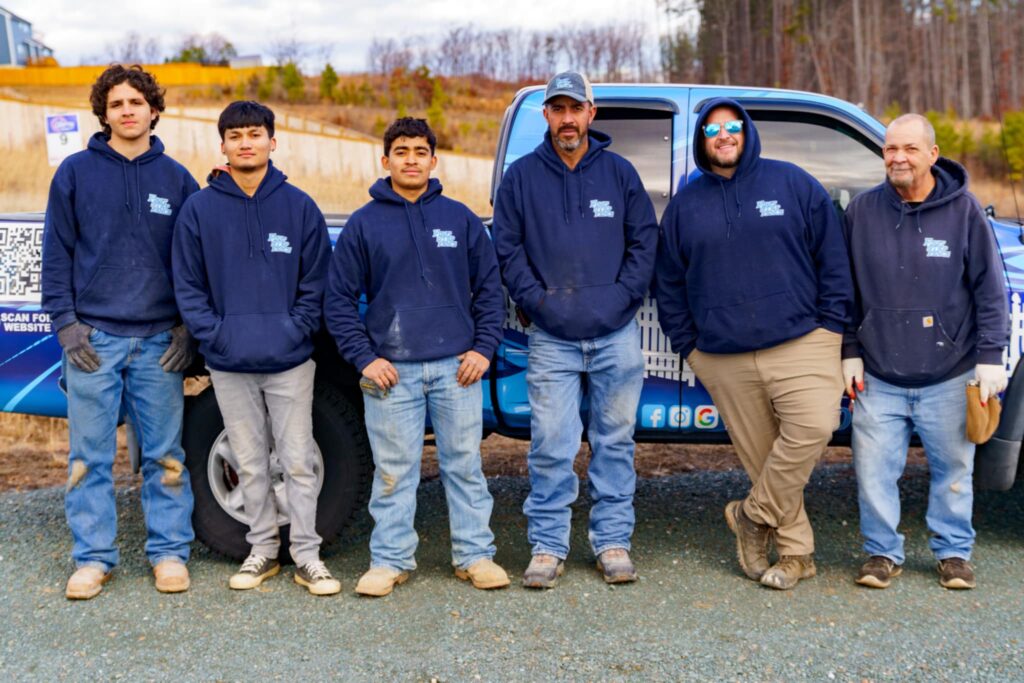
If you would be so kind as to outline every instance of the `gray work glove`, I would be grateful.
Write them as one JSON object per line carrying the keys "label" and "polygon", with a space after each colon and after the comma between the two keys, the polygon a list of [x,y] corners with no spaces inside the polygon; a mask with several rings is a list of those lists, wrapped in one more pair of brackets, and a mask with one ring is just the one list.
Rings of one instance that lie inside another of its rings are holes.
{"label": "gray work glove", "polygon": [[57,334],[59,343],[66,355],[69,362],[82,371],[89,373],[94,372],[100,368],[101,360],[88,339],[94,328],[80,322],[76,321],[58,330]]}
{"label": "gray work glove", "polygon": [[194,357],[193,340],[183,323],[171,329],[172,338],[169,346],[160,359],[159,363],[165,372],[182,372],[190,366]]}

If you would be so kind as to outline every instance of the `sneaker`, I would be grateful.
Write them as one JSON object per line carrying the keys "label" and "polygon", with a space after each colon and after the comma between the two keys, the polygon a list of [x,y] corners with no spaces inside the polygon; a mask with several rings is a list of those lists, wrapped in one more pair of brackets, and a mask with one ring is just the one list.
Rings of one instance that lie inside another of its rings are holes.
{"label": "sneaker", "polygon": [[902,572],[902,567],[886,557],[876,555],[870,557],[861,567],[855,581],[857,584],[873,588],[882,589],[889,587],[892,578],[899,576]]}
{"label": "sneaker", "polygon": [[399,570],[389,567],[371,567],[359,580],[355,588],[355,592],[361,595],[380,597],[390,594],[395,586],[405,583],[409,577],[409,572]]}
{"label": "sneaker", "polygon": [[564,562],[555,556],[544,554],[537,554],[532,556],[531,561],[523,576],[522,585],[528,588],[547,589],[552,588],[556,585],[558,577],[564,573]]}
{"label": "sneaker", "polygon": [[769,569],[768,552],[772,529],[767,525],[757,523],[750,519],[743,510],[742,501],[732,501],[725,507],[725,516],[729,529],[735,534],[737,542],[737,556],[741,568],[748,578],[757,581]]}
{"label": "sneaker", "polygon": [[976,578],[972,567],[966,560],[956,557],[938,561],[939,583],[946,589],[972,589],[976,587]]}
{"label": "sneaker", "polygon": [[778,562],[767,570],[759,580],[762,585],[781,590],[789,590],[796,586],[800,580],[812,578],[817,574],[812,553],[807,555],[783,555]]}
{"label": "sneaker", "polygon": [[255,588],[262,584],[264,580],[278,574],[281,566],[277,560],[261,556],[253,553],[248,556],[241,566],[238,572],[229,579],[229,588],[237,590],[247,590]]}
{"label": "sneaker", "polygon": [[175,593],[187,591],[190,586],[190,579],[188,569],[184,563],[176,559],[166,559],[157,563],[153,568],[156,590],[163,593]]}
{"label": "sneaker", "polygon": [[341,589],[341,585],[339,581],[333,578],[323,562],[316,560],[297,567],[294,576],[294,581],[298,584],[304,586],[312,595],[333,595],[339,593]]}
{"label": "sneaker", "polygon": [[601,553],[597,559],[597,569],[602,572],[603,580],[609,584],[635,582],[638,577],[635,567],[630,558],[628,551],[622,548],[612,548]]}
{"label": "sneaker", "polygon": [[84,566],[77,569],[67,581],[65,594],[67,599],[78,600],[91,599],[100,593],[103,585],[111,579],[112,574],[94,566]]}
{"label": "sneaker", "polygon": [[510,585],[510,580],[505,570],[489,558],[482,558],[465,569],[455,569],[455,575],[458,579],[471,581],[473,587],[484,590],[502,588]]}

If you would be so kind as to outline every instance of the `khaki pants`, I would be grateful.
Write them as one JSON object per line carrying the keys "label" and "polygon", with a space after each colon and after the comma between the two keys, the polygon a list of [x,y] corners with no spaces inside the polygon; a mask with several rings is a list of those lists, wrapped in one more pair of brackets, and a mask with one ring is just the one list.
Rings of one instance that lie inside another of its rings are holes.
{"label": "khaki pants", "polygon": [[804,555],[814,552],[813,532],[804,507],[803,492],[812,471],[839,423],[843,384],[840,355],[841,335],[819,328],[801,337],[760,351],[732,354],[712,354],[694,350],[686,360],[709,392],[727,426],[731,439],[752,482],[752,487],[743,508],[748,517],[776,529],[776,546],[780,555]]}

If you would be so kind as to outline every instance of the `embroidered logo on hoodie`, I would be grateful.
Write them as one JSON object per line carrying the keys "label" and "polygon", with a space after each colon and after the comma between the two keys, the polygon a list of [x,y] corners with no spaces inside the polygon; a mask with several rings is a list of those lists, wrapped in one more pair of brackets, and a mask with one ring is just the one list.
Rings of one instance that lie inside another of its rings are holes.
{"label": "embroidered logo on hoodie", "polygon": [[160,197],[151,193],[148,196],[148,201],[150,205],[150,212],[161,215],[168,216],[172,216],[172,209],[169,199]]}
{"label": "embroidered logo on hoodie", "polygon": [[594,218],[615,218],[614,210],[610,201],[600,200],[590,200],[590,207],[593,212]]}
{"label": "embroidered logo on hoodie", "polygon": [[457,240],[451,230],[433,229],[432,234],[438,247],[443,247],[454,248],[458,246]]}
{"label": "embroidered logo on hoodie", "polygon": [[268,238],[272,253],[281,253],[292,254],[292,248],[288,241],[287,236],[276,234],[278,233],[269,233]]}
{"label": "embroidered logo on hoodie", "polygon": [[776,200],[767,201],[765,200],[761,200],[756,203],[756,207],[760,213],[760,217],[765,218],[765,217],[782,216],[786,213],[784,211]]}
{"label": "embroidered logo on hoodie", "polygon": [[951,258],[951,253],[947,244],[946,240],[942,240],[925,237],[923,244],[926,250],[926,257],[941,258]]}

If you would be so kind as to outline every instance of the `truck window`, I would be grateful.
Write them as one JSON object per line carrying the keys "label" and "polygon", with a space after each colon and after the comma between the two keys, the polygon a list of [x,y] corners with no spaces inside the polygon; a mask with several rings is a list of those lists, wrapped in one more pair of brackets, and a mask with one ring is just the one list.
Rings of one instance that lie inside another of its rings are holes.
{"label": "truck window", "polygon": [[758,111],[752,108],[749,113],[756,123],[762,145],[762,156],[792,162],[813,175],[830,193],[834,201],[841,210],[845,209],[851,199],[859,193],[880,183],[885,178],[881,149],[878,145],[839,120],[818,114],[766,110]]}
{"label": "truck window", "polygon": [[635,106],[617,106],[611,103],[607,104],[598,101],[598,110],[592,127],[611,136],[612,140],[611,150],[626,158],[634,165],[652,201],[659,221],[664,210],[668,203],[671,185],[672,127],[673,112],[657,109],[651,109]]}

